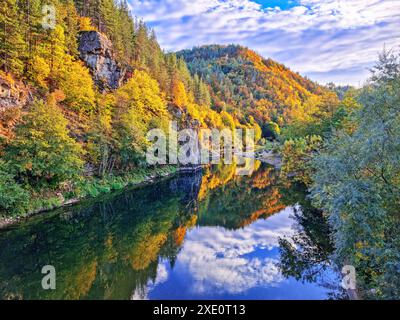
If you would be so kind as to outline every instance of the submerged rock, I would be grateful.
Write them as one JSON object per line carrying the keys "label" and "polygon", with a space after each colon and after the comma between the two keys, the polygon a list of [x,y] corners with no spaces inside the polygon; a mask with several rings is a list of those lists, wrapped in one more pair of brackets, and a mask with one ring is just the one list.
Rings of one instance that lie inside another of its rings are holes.
{"label": "submerged rock", "polygon": [[80,57],[89,69],[93,77],[95,83],[101,91],[118,89],[121,86],[125,79],[127,68],[118,63],[114,55],[112,42],[102,33],[95,31],[84,31],[80,33],[79,40],[79,49]]}

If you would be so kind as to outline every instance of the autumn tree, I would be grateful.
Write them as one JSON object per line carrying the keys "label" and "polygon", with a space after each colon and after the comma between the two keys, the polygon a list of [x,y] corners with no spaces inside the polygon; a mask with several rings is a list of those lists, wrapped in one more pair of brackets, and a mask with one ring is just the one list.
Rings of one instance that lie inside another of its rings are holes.
{"label": "autumn tree", "polygon": [[66,98],[62,103],[72,110],[82,113],[86,112],[87,113],[92,112],[95,108],[95,94],[93,81],[88,69],[83,66],[81,62],[70,61],[64,68],[64,73],[60,76],[58,88],[64,92]]}
{"label": "autumn tree", "polygon": [[65,3],[58,6],[57,14],[56,18],[58,23],[61,24],[64,30],[65,38],[65,44],[68,54],[77,58],[78,54],[78,43],[76,40],[78,36],[79,28],[79,17],[73,0],[66,0]]}
{"label": "autumn tree", "polygon": [[20,21],[21,17],[18,8],[16,0],[4,0],[0,8],[0,66],[1,70],[8,72],[13,72],[18,75],[22,74],[23,68],[23,58],[26,51],[26,44],[23,37],[23,32]]}
{"label": "autumn tree", "polygon": [[96,29],[92,24],[90,17],[79,17],[78,24],[79,22],[79,31],[95,31]]}
{"label": "autumn tree", "polygon": [[121,166],[127,168],[137,165],[143,156],[148,143],[145,138],[149,129],[158,128],[166,130],[168,126],[169,115],[165,104],[161,96],[158,83],[145,72],[136,70],[130,80],[122,87],[115,92],[115,107],[113,117],[113,121],[118,152]]}
{"label": "autumn tree", "polygon": [[66,119],[62,115],[59,109],[53,99],[49,99],[48,103],[41,101],[34,102],[29,112],[24,118],[24,122],[19,125],[16,130],[16,137],[5,150],[5,160],[10,162],[13,170],[18,178],[33,186],[43,187],[48,185],[53,187],[57,187],[64,182],[69,181],[80,174],[82,171],[83,162],[81,158],[82,154],[82,150],[79,144],[69,136]]}
{"label": "autumn tree", "polygon": [[184,108],[188,103],[188,99],[185,87],[182,81],[176,80],[173,83],[172,94],[173,96],[172,101],[174,105],[180,108]]}
{"label": "autumn tree", "polygon": [[108,94],[102,97],[98,104],[96,112],[91,115],[91,121],[92,125],[88,133],[88,141],[87,146],[89,162],[97,168],[97,175],[101,177],[107,174],[112,174],[115,165],[116,155],[114,151],[113,128],[112,117],[113,107],[115,103],[114,95]]}

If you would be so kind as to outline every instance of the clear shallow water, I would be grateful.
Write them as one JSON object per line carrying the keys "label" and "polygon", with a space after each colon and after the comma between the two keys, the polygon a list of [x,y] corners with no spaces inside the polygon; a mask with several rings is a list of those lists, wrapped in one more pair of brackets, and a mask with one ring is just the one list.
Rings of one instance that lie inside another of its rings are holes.
{"label": "clear shallow water", "polygon": [[[342,297],[338,276],[328,258],[331,249],[322,216],[307,203],[301,190],[281,186],[281,182],[272,168],[259,166],[251,177],[234,177],[234,167],[221,167],[201,173],[181,175],[154,185],[128,191],[107,197],[100,201],[50,213],[0,232],[0,297],[4,299],[323,299]],[[48,291],[41,289],[41,268],[45,265],[54,265],[57,273],[57,289]]]}

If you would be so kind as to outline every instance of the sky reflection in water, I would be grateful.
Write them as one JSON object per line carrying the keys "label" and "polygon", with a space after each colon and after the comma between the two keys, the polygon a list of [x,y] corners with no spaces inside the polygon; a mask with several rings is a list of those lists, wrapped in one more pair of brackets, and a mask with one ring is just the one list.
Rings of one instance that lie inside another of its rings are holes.
{"label": "sky reflection in water", "polygon": [[[290,207],[277,214],[265,220],[259,220],[244,228],[235,231],[226,229],[222,227],[197,227],[188,232],[181,251],[173,268],[167,260],[160,260],[157,272],[157,277],[155,281],[149,281],[147,288],[133,294],[132,299],[328,299],[329,290],[317,283],[303,283],[292,278],[287,279],[281,274],[277,265],[279,261],[279,238],[294,236],[296,230],[292,215],[294,209]],[[337,273],[328,268],[323,275],[328,282],[338,283]]]}

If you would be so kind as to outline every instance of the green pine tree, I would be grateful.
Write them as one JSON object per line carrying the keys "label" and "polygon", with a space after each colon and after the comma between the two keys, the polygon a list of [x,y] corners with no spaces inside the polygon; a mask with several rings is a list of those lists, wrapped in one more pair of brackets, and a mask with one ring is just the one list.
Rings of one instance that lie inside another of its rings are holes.
{"label": "green pine tree", "polygon": [[0,69],[6,72],[12,72],[18,75],[21,75],[23,71],[23,57],[26,50],[26,43],[25,43],[21,26],[21,18],[18,10],[17,1],[15,0],[3,0],[0,9]]}

